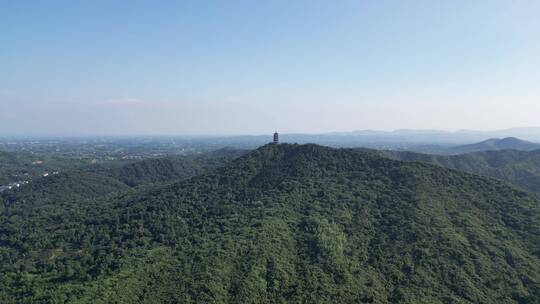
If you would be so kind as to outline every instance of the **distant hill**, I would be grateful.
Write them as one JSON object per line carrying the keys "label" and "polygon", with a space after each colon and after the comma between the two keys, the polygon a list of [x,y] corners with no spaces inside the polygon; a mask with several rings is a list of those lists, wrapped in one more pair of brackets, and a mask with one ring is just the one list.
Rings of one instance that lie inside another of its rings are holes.
{"label": "distant hill", "polygon": [[16,201],[22,204],[31,205],[44,205],[50,203],[52,204],[67,201],[79,201],[91,198],[97,198],[108,194],[114,192],[124,191],[130,188],[127,185],[117,179],[93,172],[77,171],[69,171],[45,177],[39,178],[27,184],[16,190],[8,191],[1,193],[7,201]]}
{"label": "distant hill", "polygon": [[104,173],[113,177],[132,187],[135,186],[148,183],[154,183],[179,180],[199,175],[221,166],[246,153],[246,150],[224,148],[214,151],[195,155],[183,156],[171,156],[164,158],[145,160],[121,167],[109,170]]}
{"label": "distant hill", "polygon": [[489,151],[470,153],[455,155],[435,155],[425,154],[403,151],[385,151],[380,153],[395,159],[406,161],[417,161],[434,164],[448,168],[492,177],[500,179],[519,187],[530,191],[540,193],[540,150],[527,151],[509,150],[502,150],[498,151]]}
{"label": "distant hill", "polygon": [[155,183],[169,183],[185,179],[208,172],[221,166],[246,153],[246,150],[230,149],[225,148],[210,152],[188,156],[171,156],[163,158],[144,160],[116,168],[93,168],[86,170],[73,170],[35,179],[18,189],[1,193],[7,201],[13,202],[17,201],[31,205],[47,203],[73,201],[88,199],[96,199],[114,192],[121,192],[137,186]]}
{"label": "distant hill", "polygon": [[32,179],[41,176],[45,173],[63,169],[69,170],[83,167],[83,163],[84,162],[70,159],[64,159],[60,161],[52,157],[45,157],[45,158],[26,152],[14,152],[0,151],[0,185],[6,184],[12,182]]}
{"label": "distant hill", "polygon": [[209,173],[172,184],[138,189],[129,193],[63,206],[48,204],[28,210],[24,205],[5,205],[0,211],[0,303],[364,303],[540,303],[540,202],[536,197],[497,180],[418,162],[404,162],[390,159],[374,152],[306,145],[265,145]]}
{"label": "distant hill", "polygon": [[540,144],[527,141],[523,140],[513,137],[501,138],[503,139],[496,138],[492,138],[478,143],[466,145],[457,146],[450,149],[449,148],[449,152],[454,153],[466,153],[483,151],[502,150],[515,150],[530,151],[540,149]]}
{"label": "distant hill", "polygon": [[[361,147],[379,149],[419,150],[445,153],[444,150],[449,147],[482,141],[488,138],[496,138],[515,137],[540,142],[540,128],[519,128],[514,129],[486,131],[464,130],[455,131],[433,130],[420,130],[408,129],[391,131],[361,130],[346,132],[336,132],[315,134],[285,133],[280,134],[280,141],[286,143],[314,143],[327,146],[338,147]],[[271,141],[270,134],[265,135],[249,135],[216,137],[198,137],[192,138],[198,145],[215,148],[227,146],[249,149],[254,149]]]}

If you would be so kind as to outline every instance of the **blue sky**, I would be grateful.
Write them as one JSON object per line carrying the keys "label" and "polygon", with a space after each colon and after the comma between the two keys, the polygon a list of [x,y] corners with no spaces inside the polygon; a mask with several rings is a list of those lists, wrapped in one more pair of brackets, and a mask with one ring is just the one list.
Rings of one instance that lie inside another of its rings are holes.
{"label": "blue sky", "polygon": [[540,97],[540,2],[535,1],[235,1],[0,1],[0,134],[250,134],[267,133],[277,129],[287,132],[319,132],[370,129],[428,128],[433,129],[491,129],[539,125]]}

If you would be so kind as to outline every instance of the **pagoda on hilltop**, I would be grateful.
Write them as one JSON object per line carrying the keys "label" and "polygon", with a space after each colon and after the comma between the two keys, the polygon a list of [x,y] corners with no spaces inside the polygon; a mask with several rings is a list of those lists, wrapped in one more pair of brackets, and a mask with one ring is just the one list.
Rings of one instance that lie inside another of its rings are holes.
{"label": "pagoda on hilltop", "polygon": [[276,131],[273,136],[273,144],[279,144],[279,135],[277,131]]}

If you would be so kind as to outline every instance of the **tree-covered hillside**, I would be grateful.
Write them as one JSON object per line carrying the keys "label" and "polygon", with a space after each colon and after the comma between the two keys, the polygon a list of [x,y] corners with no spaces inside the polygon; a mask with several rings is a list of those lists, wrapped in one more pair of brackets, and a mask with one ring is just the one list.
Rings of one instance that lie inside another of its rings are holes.
{"label": "tree-covered hillside", "polygon": [[222,166],[247,152],[243,150],[229,149],[222,149],[214,151],[190,156],[171,156],[163,158],[145,160],[122,166],[110,168],[99,166],[83,170],[72,170],[35,179],[20,188],[4,192],[0,195],[7,201],[12,202],[16,201],[32,205],[48,203],[56,203],[82,200],[87,199],[96,199],[112,193],[126,191],[132,187],[156,183],[169,183],[185,179],[208,172]]}
{"label": "tree-covered hillside", "polygon": [[25,185],[18,189],[1,193],[7,201],[17,201],[21,204],[32,205],[40,205],[53,204],[58,202],[73,201],[77,201],[92,198],[97,198],[113,192],[124,191],[130,188],[127,185],[118,180],[105,175],[92,172],[82,171],[72,171],[61,173],[37,179]]}
{"label": "tree-covered hillside", "polygon": [[41,176],[47,172],[52,172],[58,170],[71,170],[77,168],[81,168],[86,165],[82,161],[78,160],[64,158],[60,159],[50,155],[37,155],[26,152],[14,152],[0,151],[0,185],[6,184],[17,181],[26,180]]}
{"label": "tree-covered hillside", "polygon": [[200,154],[185,156],[172,156],[164,158],[152,159],[142,161],[118,168],[108,170],[106,173],[130,186],[135,186],[150,183],[156,183],[175,180],[179,180],[199,175],[224,165],[234,159],[246,153],[246,150],[232,149],[225,148],[210,152]]}
{"label": "tree-covered hillside", "polygon": [[89,201],[44,204],[30,208],[18,202],[5,202],[0,209],[0,302],[5,303],[540,303],[540,204],[533,196],[499,181],[417,162],[404,162],[388,159],[375,153],[346,149],[337,150],[314,145],[282,145],[264,146],[212,172],[173,184],[137,190]]}
{"label": "tree-covered hillside", "polygon": [[423,154],[411,152],[385,151],[383,154],[392,158],[407,161],[417,161],[435,164],[444,167],[497,178],[506,181],[524,189],[534,192],[540,192],[540,150],[528,151],[506,150],[500,151],[489,151],[448,156]]}
{"label": "tree-covered hillside", "polygon": [[509,150],[531,151],[540,149],[540,144],[528,141],[513,137],[508,137],[504,138],[493,138],[477,143],[465,145],[458,146],[450,148],[447,152],[455,154],[477,152],[486,151]]}

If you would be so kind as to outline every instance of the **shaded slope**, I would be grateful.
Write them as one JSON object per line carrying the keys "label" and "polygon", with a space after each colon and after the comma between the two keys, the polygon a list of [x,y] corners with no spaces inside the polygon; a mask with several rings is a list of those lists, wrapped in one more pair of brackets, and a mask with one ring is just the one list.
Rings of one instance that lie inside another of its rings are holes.
{"label": "shaded slope", "polygon": [[243,150],[223,149],[195,156],[172,157],[145,160],[116,168],[109,169],[75,170],[36,179],[19,189],[2,193],[5,199],[12,202],[16,201],[34,204],[38,204],[89,199],[96,199],[114,192],[122,192],[136,186],[154,183],[169,183],[189,178],[210,171],[227,163],[245,153]]}
{"label": "shaded slope", "polygon": [[423,154],[411,152],[385,151],[381,153],[392,158],[407,161],[418,161],[435,164],[444,167],[497,178],[505,181],[522,188],[534,192],[540,192],[540,150],[530,151],[502,150],[504,151],[490,151],[464,154],[448,156]]}
{"label": "shaded slope", "polygon": [[184,179],[204,173],[224,165],[234,159],[246,153],[246,150],[228,149],[222,149],[194,156],[172,157],[146,160],[118,168],[109,170],[107,173],[113,177],[125,183],[130,186],[135,186],[143,184],[171,181]]}
{"label": "shaded slope", "polygon": [[[211,173],[168,186],[116,197],[103,202],[53,210],[43,208],[28,215],[28,221],[17,222],[18,209],[5,210],[2,214],[5,225],[0,236],[3,255],[0,285],[4,302],[58,301],[100,303],[114,302],[249,303],[538,303],[540,276],[540,213],[538,201],[527,194],[494,180],[420,163],[405,163],[381,157],[375,153],[331,149],[313,145],[269,145],[252,152]],[[48,258],[38,263],[40,253]],[[61,217],[64,221],[54,221],[54,217]]]}
{"label": "shaded slope", "polygon": [[63,201],[78,201],[93,198],[98,198],[113,192],[122,191],[129,189],[127,185],[116,179],[98,173],[82,171],[70,171],[37,179],[23,186],[19,189],[10,191],[6,191],[3,195],[5,199],[12,202],[17,201],[20,203],[33,205],[53,203]]}
{"label": "shaded slope", "polygon": [[200,174],[205,171],[205,167],[182,159],[162,158],[160,159],[156,159],[146,160],[111,170],[107,173],[119,180],[133,187],[141,184],[167,181],[171,181],[177,179],[182,179],[194,176]]}
{"label": "shaded slope", "polygon": [[478,143],[454,147],[448,150],[453,153],[467,153],[483,151],[506,150],[515,150],[530,151],[540,149],[540,144],[528,141],[523,140],[513,137],[509,137],[505,138],[492,138]]}

